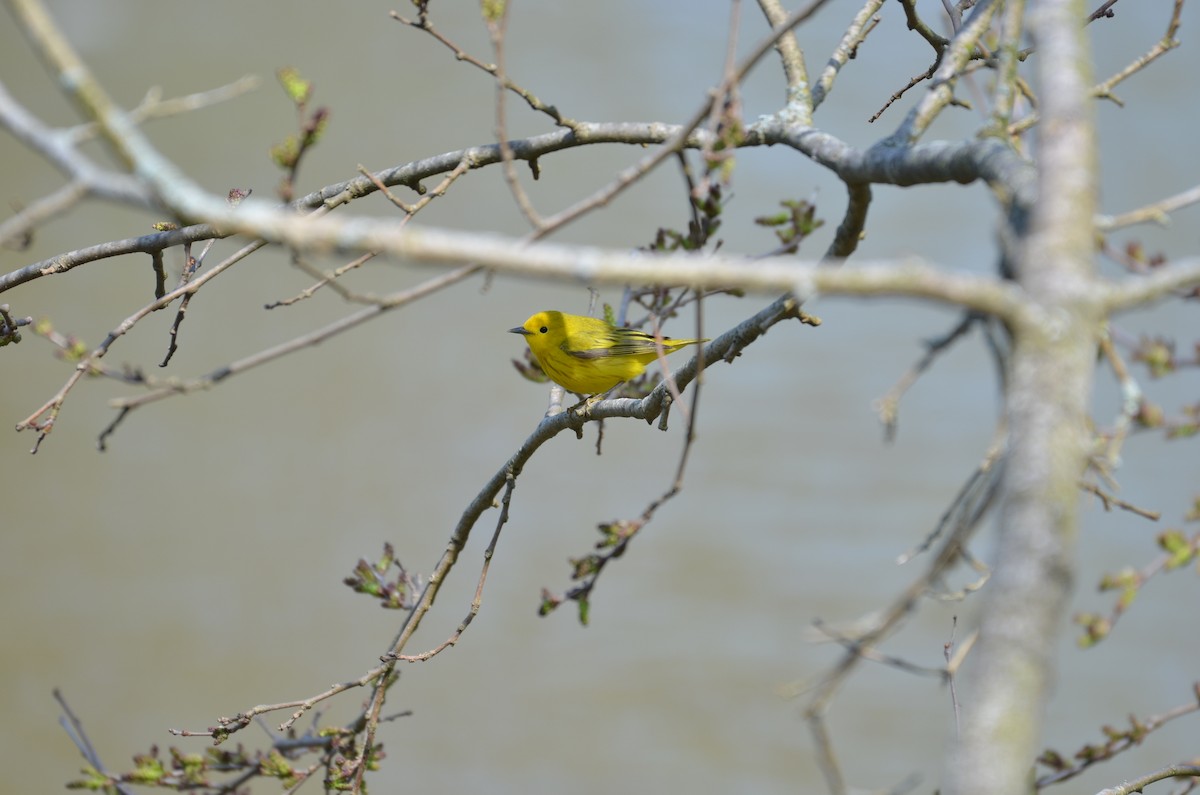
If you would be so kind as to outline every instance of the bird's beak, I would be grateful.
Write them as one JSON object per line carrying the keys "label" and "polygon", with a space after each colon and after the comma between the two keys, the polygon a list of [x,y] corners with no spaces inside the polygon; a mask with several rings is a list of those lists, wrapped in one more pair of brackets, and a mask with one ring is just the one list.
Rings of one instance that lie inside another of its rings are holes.
{"label": "bird's beak", "polygon": [[532,333],[523,327],[514,327],[516,328],[508,329],[509,333],[513,333],[525,335],[529,335]]}

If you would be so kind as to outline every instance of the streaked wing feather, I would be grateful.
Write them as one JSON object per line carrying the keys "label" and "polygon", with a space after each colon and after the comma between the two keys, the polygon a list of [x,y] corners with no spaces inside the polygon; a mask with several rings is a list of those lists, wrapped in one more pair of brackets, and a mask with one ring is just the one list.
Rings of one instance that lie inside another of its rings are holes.
{"label": "streaked wing feather", "polygon": [[[610,327],[601,331],[584,335],[576,335],[567,339],[562,347],[567,354],[580,359],[593,359],[654,353],[656,349],[654,337],[644,332],[628,329]],[[664,343],[668,342],[670,338],[664,338]]]}

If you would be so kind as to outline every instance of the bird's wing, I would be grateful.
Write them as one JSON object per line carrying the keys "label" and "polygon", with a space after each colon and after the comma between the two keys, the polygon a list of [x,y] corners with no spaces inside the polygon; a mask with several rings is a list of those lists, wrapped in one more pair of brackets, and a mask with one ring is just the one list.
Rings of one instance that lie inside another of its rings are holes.
{"label": "bird's wing", "polygon": [[590,330],[567,337],[562,347],[565,352],[574,357],[582,359],[591,359],[637,355],[656,352],[655,337],[644,332],[625,328],[608,327],[604,329]]}

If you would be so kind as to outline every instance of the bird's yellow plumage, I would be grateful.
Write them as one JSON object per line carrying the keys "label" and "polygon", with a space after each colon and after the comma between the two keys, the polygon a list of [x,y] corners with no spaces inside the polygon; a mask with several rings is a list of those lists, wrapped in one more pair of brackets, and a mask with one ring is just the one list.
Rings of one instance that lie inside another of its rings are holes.
{"label": "bird's yellow plumage", "polygon": [[[586,395],[605,393],[618,384],[636,377],[659,355],[654,335],[633,329],[616,327],[601,319],[567,314],[555,311],[545,311],[534,314],[521,326],[509,330],[523,336],[542,369],[552,380],[570,391]],[[709,341],[705,339],[673,339],[664,337],[659,342],[664,353],[668,354],[686,346]]]}

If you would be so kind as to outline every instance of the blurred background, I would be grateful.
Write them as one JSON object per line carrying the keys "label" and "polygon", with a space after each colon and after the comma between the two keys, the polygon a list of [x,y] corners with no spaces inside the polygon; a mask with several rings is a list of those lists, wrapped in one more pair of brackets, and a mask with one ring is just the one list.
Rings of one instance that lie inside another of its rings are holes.
{"label": "blurred background", "polygon": [[[380,730],[389,757],[371,785],[441,792],[824,791],[798,693],[838,657],[836,648],[812,643],[812,620],[851,621],[886,604],[925,564],[894,562],[930,530],[988,446],[998,407],[995,375],[977,334],[944,355],[903,401],[896,442],[887,444],[872,405],[956,318],[952,311],[908,302],[822,301],[805,307],[825,321],[819,329],[781,324],[734,363],[707,370],[686,485],[601,580],[586,628],[569,608],[538,618],[539,591],[569,588],[569,559],[590,551],[599,522],[636,516],[671,484],[684,434],[680,414],[666,434],[634,422],[607,422],[603,456],[595,455],[595,427],[547,443],[519,479],[479,615],[456,647],[426,664],[405,666],[388,708],[415,713]],[[111,770],[153,744],[201,752],[207,741],[169,737],[167,728],[201,729],[252,705],[307,697],[373,667],[402,620],[340,584],[360,557],[376,558],[386,540],[413,572],[430,570],[466,504],[538,423],[548,390],[520,379],[510,364],[524,346],[505,331],[538,309],[587,310],[587,289],[500,277],[465,282],[319,346],[226,382],[214,391],[157,403],[133,414],[100,454],[95,438],[114,416],[106,401],[132,390],[93,379],[78,386],[36,457],[33,434],[0,433],[4,529],[0,537],[0,713],[7,717],[0,762],[14,791],[55,791],[84,764],[60,726],[51,688],[61,688]],[[62,0],[50,9],[117,101],[132,107],[155,85],[168,97],[210,89],[252,73],[263,80],[255,94],[146,127],[155,143],[206,188],[222,194],[236,185],[270,198],[279,179],[267,149],[295,128],[295,113],[273,78],[279,66],[296,66],[333,114],[325,138],[304,163],[298,192],[494,138],[492,81],[431,39],[388,18],[412,6],[371,1],[327,4]],[[720,77],[729,31],[729,3],[716,0],[584,3],[514,2],[508,56],[510,76],[574,119],[682,122]],[[1048,743],[1067,753],[1101,738],[1099,727],[1184,704],[1199,675],[1195,573],[1179,572],[1148,586],[1110,640],[1087,652],[1076,648],[1077,627],[1063,627],[1060,687],[1048,708]],[[192,302],[172,366],[159,371],[173,311],[147,319],[115,347],[104,362],[189,378],[353,312],[329,290],[287,309],[261,310],[311,284],[276,250],[258,255],[215,280]],[[1194,77],[1200,70],[1193,20],[1185,14],[1181,47],[1116,89],[1125,104],[1100,103],[1104,212],[1123,212],[1196,184]],[[864,664],[833,705],[830,726],[851,786],[885,790],[914,775],[934,788],[953,718],[949,692],[936,681]],[[1145,434],[1126,444],[1121,497],[1164,513],[1158,524],[1086,502],[1075,610],[1108,611],[1113,599],[1094,590],[1101,573],[1155,558],[1154,534],[1180,523],[1198,484],[1196,444]],[[948,268],[986,272],[994,266],[995,202],[983,185],[876,189],[862,257],[921,255]],[[818,125],[858,146],[890,133],[923,90],[917,87],[872,125],[867,120],[932,57],[892,3],[817,115]],[[800,255],[818,257],[840,220],[846,198],[837,181],[794,151],[740,151],[722,235],[726,252],[763,253],[777,244],[752,218],[776,211],[781,199],[810,199],[826,224]],[[147,257],[106,260],[4,294],[15,314],[44,317],[93,346],[153,295]],[[688,210],[678,168],[667,167],[554,238],[630,249],[649,243],[660,225],[685,228]],[[0,250],[0,273],[82,246],[149,233],[153,215],[91,204],[40,229],[28,251]],[[419,217],[422,224],[520,235],[526,231],[496,167],[467,175]],[[530,197],[545,215],[589,194],[644,152],[606,145],[546,157]],[[31,335],[3,352],[0,411],[9,429],[48,399],[71,373],[46,341]],[[1124,67],[1163,36],[1172,2],[1145,0],[1091,26],[1100,79]],[[6,16],[0,26],[0,78],[19,100],[56,126],[79,121]],[[409,652],[438,645],[466,615],[496,511],[486,514]],[[1180,721],[1070,787],[1090,791],[1197,754],[1195,718]],[[956,615],[964,638],[975,605],[927,603],[884,651],[938,667]],[[62,183],[58,174],[7,136],[0,136],[3,202],[29,202]],[[1197,210],[1182,210],[1168,228],[1138,228],[1111,238],[1177,257],[1197,253]],[[435,25],[469,53],[492,60],[476,3],[433,3]],[[814,75],[837,42],[857,4],[833,3],[799,32]],[[1119,319],[1123,331],[1195,339],[1195,312],[1174,305]],[[774,111],[784,96],[776,59],[766,59],[743,88],[746,119]],[[353,283],[361,290],[398,290],[435,274],[427,265],[375,261]],[[771,300],[757,296],[706,301],[706,335],[713,337]],[[1146,384],[1169,411],[1197,398],[1195,375]],[[949,109],[929,138],[972,136],[979,111]],[[1096,423],[1110,424],[1120,393],[1102,368],[1095,388]],[[508,98],[512,135],[545,132],[549,122]],[[354,691],[322,706],[322,724],[347,720],[365,694]],[[746,4],[738,45],[745,52],[767,31],[753,4]],[[255,748],[268,739],[255,727],[236,738]],[[374,197],[351,211],[393,214]],[[986,560],[993,541],[986,531],[973,547]],[[983,80],[958,92],[979,104]],[[917,5],[940,24],[938,1]],[[236,249],[221,241],[209,263]]]}

